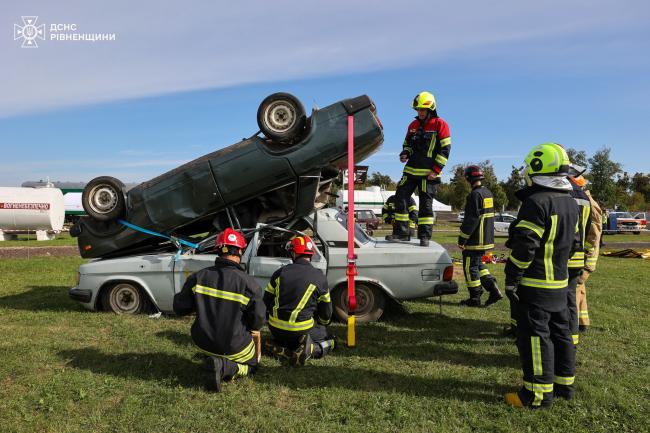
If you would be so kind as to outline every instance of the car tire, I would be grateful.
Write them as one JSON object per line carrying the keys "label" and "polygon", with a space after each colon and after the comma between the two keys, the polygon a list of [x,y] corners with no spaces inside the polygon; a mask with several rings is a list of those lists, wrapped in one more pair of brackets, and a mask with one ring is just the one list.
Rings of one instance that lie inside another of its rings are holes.
{"label": "car tire", "polygon": [[124,184],[118,179],[108,176],[102,176],[93,179],[87,184],[82,193],[82,205],[87,214],[92,218],[101,221],[111,221],[124,216],[126,209],[126,201],[124,191]]}
{"label": "car tire", "polygon": [[[362,323],[376,321],[381,317],[384,311],[386,302],[386,296],[381,290],[374,286],[364,283],[355,283],[355,289],[357,300],[356,322]],[[348,304],[347,289],[347,285],[339,285],[332,293],[332,299],[335,318],[342,322],[347,322],[348,315],[347,310]]]}
{"label": "car tire", "polygon": [[640,231],[639,231],[632,232],[636,235],[640,235],[642,233]]}
{"label": "car tire", "polygon": [[138,314],[147,311],[149,302],[148,299],[139,286],[130,282],[120,282],[110,286],[102,291],[101,301],[103,310],[119,314]]}
{"label": "car tire", "polygon": [[257,114],[257,122],[261,132],[268,138],[274,141],[283,143],[294,142],[301,136],[306,124],[306,117],[305,110],[301,102],[294,96],[288,93],[278,92],[270,95],[263,100],[258,109]]}

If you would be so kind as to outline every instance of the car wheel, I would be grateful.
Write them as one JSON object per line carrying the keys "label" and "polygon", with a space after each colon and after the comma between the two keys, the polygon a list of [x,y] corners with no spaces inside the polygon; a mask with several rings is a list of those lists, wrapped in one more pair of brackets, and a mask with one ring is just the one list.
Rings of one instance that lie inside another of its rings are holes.
{"label": "car wheel", "polygon": [[[384,293],[379,289],[373,286],[362,283],[356,283],[355,288],[356,296],[357,300],[356,321],[360,323],[375,321],[379,319],[384,311],[386,300]],[[346,322],[348,317],[347,311],[348,307],[347,285],[340,285],[333,293],[333,302],[334,312],[336,319],[342,322]]]}
{"label": "car wheel", "polygon": [[114,285],[103,291],[102,296],[102,306],[105,311],[113,312],[117,314],[137,314],[145,311],[148,304],[148,300],[143,294],[139,287],[131,283],[122,282]]}
{"label": "car wheel", "polygon": [[271,140],[281,142],[288,142],[295,141],[301,134],[304,129],[306,122],[305,110],[301,102],[294,96],[290,94],[281,92],[272,94],[264,99],[258,108],[257,117],[258,126],[264,135]]}
{"label": "car wheel", "polygon": [[101,221],[110,221],[121,217],[125,214],[126,207],[124,191],[124,184],[116,178],[105,176],[92,179],[86,186],[82,194],[82,205],[87,214],[94,219]]}
{"label": "car wheel", "polygon": [[640,235],[642,233],[640,231],[639,231],[632,232],[636,235]]}

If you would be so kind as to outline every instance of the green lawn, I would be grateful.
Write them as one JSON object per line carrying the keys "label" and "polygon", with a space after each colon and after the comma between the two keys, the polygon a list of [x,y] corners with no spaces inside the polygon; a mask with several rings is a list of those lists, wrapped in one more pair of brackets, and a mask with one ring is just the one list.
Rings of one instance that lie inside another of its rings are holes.
{"label": "green lawn", "polygon": [[[85,311],[66,297],[82,259],[69,257],[0,261],[0,331],[4,337],[0,345],[0,432],[460,432],[647,432],[650,427],[650,362],[650,263],[639,259],[602,258],[589,284],[590,311],[594,325],[582,338],[578,353],[577,394],[573,402],[558,401],[551,410],[529,411],[505,407],[501,395],[521,385],[516,348],[511,340],[498,336],[507,318],[506,301],[487,309],[465,309],[456,305],[466,294],[463,286],[460,294],[443,300],[443,315],[431,299],[392,308],[381,322],[358,327],[358,349],[341,348],[328,358],[313,362],[301,369],[286,368],[266,357],[257,376],[226,385],[222,395],[204,392],[202,372],[193,356],[197,353],[188,336],[191,319],[128,317]],[[502,280],[503,265],[492,265],[491,270]],[[336,324],[334,332],[343,337],[346,328]]]}
{"label": "green lawn", "polygon": [[28,235],[24,234],[18,235],[17,240],[5,241],[0,242],[0,248],[7,247],[41,247],[64,246],[76,246],[77,242],[76,238],[72,238],[67,231],[58,235],[54,240],[36,241],[36,235],[32,233]]}

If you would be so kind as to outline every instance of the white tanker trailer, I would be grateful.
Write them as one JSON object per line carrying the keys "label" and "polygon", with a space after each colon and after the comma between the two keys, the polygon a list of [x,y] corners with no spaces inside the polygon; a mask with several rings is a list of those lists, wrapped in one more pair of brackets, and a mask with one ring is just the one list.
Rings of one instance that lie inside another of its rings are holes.
{"label": "white tanker trailer", "polygon": [[63,195],[61,189],[49,187],[35,188],[0,187],[0,241],[12,239],[18,234],[32,231],[36,232],[37,240],[53,239],[57,233],[62,230],[65,216],[65,208]]}
{"label": "white tanker trailer", "polygon": [[[354,190],[354,197],[355,210],[372,210],[377,216],[381,216],[382,208],[387,198],[395,194],[395,191],[388,191],[376,186],[372,186],[362,190]],[[336,201],[336,206],[342,209],[346,209],[348,204],[348,195],[346,190],[338,190]],[[433,212],[450,212],[452,207],[433,199]],[[419,207],[419,198],[415,193],[413,197]]]}

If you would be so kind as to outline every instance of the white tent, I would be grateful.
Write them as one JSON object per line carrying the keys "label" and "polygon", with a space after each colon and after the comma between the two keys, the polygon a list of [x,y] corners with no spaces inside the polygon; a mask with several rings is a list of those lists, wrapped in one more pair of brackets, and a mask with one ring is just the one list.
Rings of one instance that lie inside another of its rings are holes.
{"label": "white tent", "polygon": [[[355,210],[372,210],[376,215],[380,215],[385,201],[391,196],[395,194],[395,191],[388,191],[376,186],[372,186],[362,190],[354,190],[354,197]],[[339,190],[336,201],[337,207],[342,208],[347,207],[348,200],[347,195],[347,190]],[[451,206],[442,203],[434,199],[432,208],[434,212],[451,212]],[[419,197],[413,194],[416,204],[419,208]]]}

